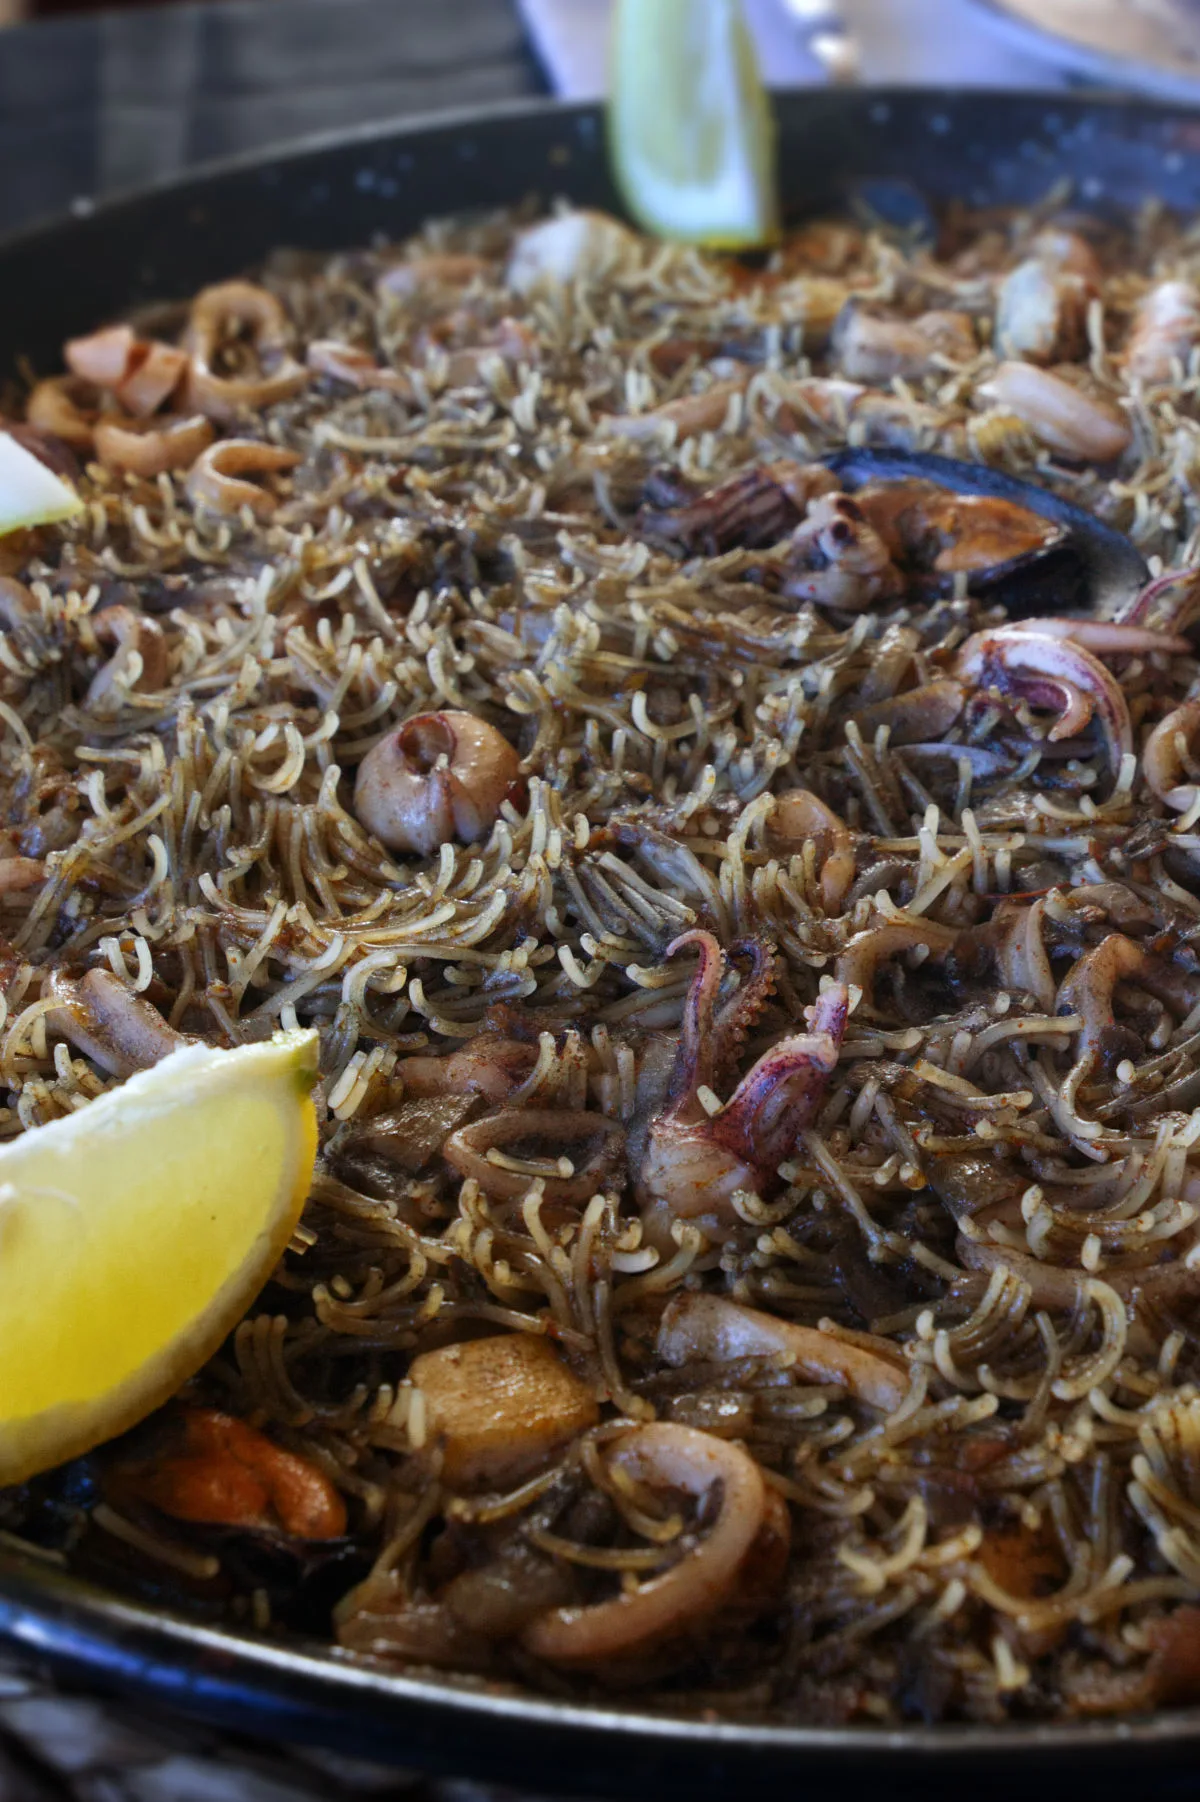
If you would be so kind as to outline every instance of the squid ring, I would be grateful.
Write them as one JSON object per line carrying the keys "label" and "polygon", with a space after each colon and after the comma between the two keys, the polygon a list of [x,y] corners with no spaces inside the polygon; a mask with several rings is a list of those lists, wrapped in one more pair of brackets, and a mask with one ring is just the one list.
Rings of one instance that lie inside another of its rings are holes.
{"label": "squid ring", "polygon": [[757,1464],[740,1446],[679,1424],[657,1423],[634,1428],[617,1442],[608,1461],[640,1482],[678,1490],[699,1498],[720,1495],[718,1518],[703,1539],[674,1566],[631,1591],[592,1606],[557,1609],[537,1618],[521,1635],[529,1652],[549,1662],[583,1667],[644,1650],[674,1636],[716,1611],[737,1589],[742,1566],[762,1526],[766,1509],[766,1489]]}
{"label": "squid ring", "polygon": [[[541,1180],[547,1201],[570,1203],[586,1201],[603,1189],[624,1156],[625,1136],[621,1127],[603,1114],[514,1107],[492,1114],[456,1130],[445,1142],[442,1156],[464,1177],[474,1178],[485,1193],[501,1199],[521,1199],[536,1178]],[[508,1156],[505,1149],[543,1136],[561,1148],[573,1142],[594,1145],[583,1162],[569,1176],[555,1173],[554,1160],[546,1159],[546,1173],[510,1167],[532,1161]],[[496,1151],[505,1162],[492,1162],[487,1152]]]}
{"label": "squid ring", "polygon": [[227,439],[213,444],[196,459],[186,482],[187,491],[193,503],[221,514],[235,514],[247,506],[260,518],[269,516],[278,505],[278,497],[243,476],[293,468],[302,459],[295,453],[257,440]]}

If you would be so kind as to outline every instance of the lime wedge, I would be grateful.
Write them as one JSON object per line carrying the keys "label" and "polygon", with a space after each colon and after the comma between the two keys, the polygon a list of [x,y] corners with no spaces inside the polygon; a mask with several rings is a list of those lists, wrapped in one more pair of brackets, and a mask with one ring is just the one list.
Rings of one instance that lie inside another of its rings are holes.
{"label": "lime wedge", "polygon": [[317,1120],[310,1092],[317,1070],[317,1034],[299,1031],[228,1051],[198,1045],[182,1049],[77,1111],[0,1146],[0,1486],[15,1483],[123,1431],[163,1401],[209,1357],[261,1291],[292,1235],[309,1189],[317,1146]]}
{"label": "lime wedge", "polygon": [[56,475],[6,432],[0,431],[0,535],[19,529],[62,520],[83,511],[83,504],[74,489]]}
{"label": "lime wedge", "polygon": [[774,126],[739,0],[617,0],[608,126],[611,161],[627,207],[643,227],[665,238],[731,250],[770,243],[777,231]]}

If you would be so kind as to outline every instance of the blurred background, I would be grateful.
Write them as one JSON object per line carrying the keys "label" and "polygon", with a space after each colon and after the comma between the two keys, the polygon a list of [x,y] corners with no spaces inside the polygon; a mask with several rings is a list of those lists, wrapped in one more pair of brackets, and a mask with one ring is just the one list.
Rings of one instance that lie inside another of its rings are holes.
{"label": "blurred background", "polygon": [[[609,0],[203,0],[150,0],[111,10],[100,0],[0,0],[0,233],[93,197],[169,176],[189,164],[323,131],[426,110],[550,94],[589,98],[602,91]],[[1195,0],[744,0],[769,82],[848,80],[1044,87],[1095,80],[1200,100],[1200,11]]]}

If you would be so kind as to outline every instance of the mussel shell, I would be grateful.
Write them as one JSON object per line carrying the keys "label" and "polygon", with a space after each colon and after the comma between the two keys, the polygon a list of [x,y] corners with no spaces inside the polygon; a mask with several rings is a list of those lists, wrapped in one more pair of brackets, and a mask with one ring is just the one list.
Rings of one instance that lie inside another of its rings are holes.
{"label": "mussel shell", "polygon": [[1013,562],[1021,567],[996,567],[996,582],[984,588],[977,578],[971,587],[1004,605],[1013,620],[1074,611],[1102,619],[1116,619],[1150,580],[1150,571],[1139,551],[1127,538],[1081,508],[1042,487],[989,466],[943,457],[937,454],[851,448],[828,455],[823,461],[849,491],[870,482],[922,479],[956,492],[1002,499],[1019,505],[1062,528],[1063,537],[1045,550]]}

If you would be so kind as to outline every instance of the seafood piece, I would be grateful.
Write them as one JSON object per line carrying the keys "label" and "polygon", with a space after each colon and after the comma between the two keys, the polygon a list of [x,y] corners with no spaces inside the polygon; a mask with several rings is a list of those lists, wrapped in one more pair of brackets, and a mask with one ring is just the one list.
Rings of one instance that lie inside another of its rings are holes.
{"label": "seafood piece", "polygon": [[837,274],[862,253],[864,233],[856,227],[839,222],[812,220],[786,234],[779,247],[779,257],[785,270],[816,270],[829,274]]}
{"label": "seafood piece", "polygon": [[355,784],[353,809],[362,824],[389,849],[428,856],[453,839],[466,844],[488,836],[504,801],[517,795],[520,776],[519,756],[500,732],[468,712],[452,711],[415,715],[381,739],[361,762]]}
{"label": "seafood piece", "polygon": [[810,504],[805,520],[792,534],[783,568],[781,598],[856,612],[900,597],[904,583],[880,536],[850,496],[836,493],[820,496]]}
{"label": "seafood piece", "polygon": [[1051,268],[1060,269],[1085,281],[1094,289],[1099,290],[1103,281],[1103,270],[1096,252],[1087,238],[1063,223],[1046,225],[1034,234],[1029,245],[1029,252]]}
{"label": "seafood piece", "polygon": [[736,1218],[732,1199],[739,1189],[762,1194],[774,1184],[778,1167],[820,1107],[829,1078],[836,1067],[849,1007],[848,993],[839,981],[823,992],[806,1012],[809,1031],[784,1039],[762,1055],[717,1114],[707,1113],[698,1091],[709,1086],[724,1052],[715,1003],[725,960],[717,941],[706,931],[690,931],[668,946],[668,956],[691,944],[699,949],[699,961],[685,1008],[667,1109],[651,1123],[635,1175],[636,1191],[651,1243],[674,1218],[699,1219],[708,1233],[722,1237]]}
{"label": "seafood piece", "polygon": [[[144,1464],[119,1467],[116,1479],[118,1489],[178,1520],[313,1541],[333,1540],[344,1536],[347,1523],[346,1506],[330,1479],[313,1462],[285,1450],[248,1424],[216,1409],[191,1407],[169,1424],[166,1448]],[[182,1444],[176,1451],[170,1442],[182,1434]]]}
{"label": "seafood piece", "polygon": [[593,209],[576,209],[526,229],[515,239],[504,279],[516,293],[528,294],[543,286],[558,286],[611,279],[640,261],[642,250],[641,240],[614,217]]}
{"label": "seafood piece", "polygon": [[[800,340],[806,355],[825,346],[847,298],[845,283],[822,275],[795,275],[784,278],[764,278],[762,272],[756,272],[753,285],[764,285],[771,293],[773,314],[792,331],[799,329]],[[776,279],[779,285],[771,287]]]}
{"label": "seafood piece", "polygon": [[1017,415],[1044,445],[1069,459],[1084,462],[1108,463],[1122,456],[1132,443],[1132,430],[1120,408],[1106,396],[1089,391],[1048,370],[1024,362],[1008,361],[1000,363],[990,380],[980,385],[978,395]]}
{"label": "seafood piece", "polygon": [[956,1253],[964,1268],[989,1272],[1004,1268],[1029,1287],[1032,1305],[1039,1308],[1074,1310],[1086,1302],[1096,1287],[1114,1292],[1127,1304],[1140,1297],[1163,1306],[1194,1301],[1200,1291],[1200,1272],[1177,1257],[1161,1264],[1139,1263],[1123,1269],[1107,1264],[1100,1284],[1081,1267],[1046,1261],[1027,1252],[970,1238],[963,1234],[956,1239]]}
{"label": "seafood piece", "polygon": [[976,634],[961,648],[955,668],[959,679],[971,686],[1019,696],[1034,706],[1054,708],[1060,716],[1048,734],[1051,742],[1078,735],[1095,715],[1104,741],[1110,767],[1115,774],[1133,747],[1132,726],[1124,694],[1112,676],[1092,653],[1073,641],[1016,626]]}
{"label": "seafood piece", "polygon": [[691,1496],[699,1502],[711,1497],[716,1512],[703,1535],[668,1570],[606,1601],[589,1606],[560,1608],[535,1620],[521,1636],[527,1650],[551,1663],[586,1668],[646,1651],[695,1628],[736,1595],[743,1568],[764,1523],[767,1493],[757,1464],[742,1447],[679,1424],[657,1423],[632,1428],[607,1451],[608,1464],[641,1484]]}
{"label": "seafood piece", "polygon": [[[266,408],[299,392],[308,382],[308,372],[292,357],[288,348],[289,323],[281,303],[269,291],[245,281],[230,281],[203,289],[192,304],[184,343],[191,359],[185,386],[186,407],[224,424],[236,419],[242,410]],[[256,369],[225,373],[221,365],[233,346],[251,351]]]}
{"label": "seafood piece", "polygon": [[1118,985],[1129,981],[1165,1002],[1174,1002],[1181,1013],[1189,1010],[1193,996],[1182,975],[1124,934],[1111,932],[1097,945],[1078,958],[1060,984],[1055,1005],[1057,1014],[1077,1014],[1083,1022],[1078,1039],[1077,1058],[1089,1070],[1097,1066],[1111,1066],[1127,1053],[1128,1034],[1116,1023],[1112,1001]]}
{"label": "seafood piece", "polygon": [[113,606],[93,617],[97,641],[115,647],[114,654],[93,678],[86,695],[86,704],[93,708],[123,703],[129,692],[160,691],[168,681],[169,661],[165,636],[157,621],[131,607]]}
{"label": "seafood piece", "polygon": [[105,416],[98,419],[94,431],[95,454],[98,461],[110,467],[125,470],[144,478],[151,478],[168,471],[190,469],[214,440],[214,428],[203,415],[197,414],[189,417],[168,415],[145,420],[116,419]]}
{"label": "seafood piece", "polygon": [[1200,569],[1180,569],[1167,572],[1144,586],[1120,612],[1121,622],[1161,635],[1183,635],[1200,620]]}
{"label": "seafood piece", "polygon": [[[772,545],[787,536],[802,521],[813,498],[837,491],[836,479],[820,464],[803,465],[783,458],[740,473],[708,491],[674,505],[642,507],[637,518],[638,530],[673,541],[688,553],[718,555],[735,547],[760,548]],[[651,478],[650,495],[662,492],[665,484]]]}
{"label": "seafood piece", "polygon": [[885,627],[873,648],[871,664],[856,687],[858,696],[864,704],[893,698],[899,693],[921,650],[922,644],[921,634],[911,625],[894,623]]}
{"label": "seafood piece", "polygon": [[63,348],[64,359],[71,373],[94,386],[113,389],[125,378],[133,356],[137,340],[132,328],[127,325],[117,325],[102,329],[85,337],[67,341]]}
{"label": "seafood piece", "polygon": [[485,1193],[506,1199],[521,1199],[537,1180],[548,1202],[583,1203],[610,1186],[625,1152],[625,1136],[620,1126],[605,1115],[583,1111],[567,1113],[544,1108],[512,1107],[493,1113],[452,1133],[442,1148],[446,1161],[464,1177],[474,1178]]}
{"label": "seafood piece", "polygon": [[106,1072],[121,1079],[154,1065],[169,1054],[195,1041],[171,1028],[154,1007],[108,969],[96,968],[73,980],[58,971],[52,974],[43,993],[57,1003],[45,1016],[49,1033],[67,1038]]}
{"label": "seafood piece", "polygon": [[443,1479],[454,1488],[497,1487],[516,1483],[547,1462],[598,1419],[598,1404],[591,1390],[564,1363],[546,1339],[523,1333],[511,1333],[447,1346],[419,1355],[410,1366],[409,1379],[423,1397],[427,1441],[441,1445]]}
{"label": "seafood piece", "polygon": [[871,1009],[874,1005],[874,985],[881,967],[906,951],[923,951],[932,962],[944,961],[958,946],[961,935],[957,930],[924,919],[920,925],[897,923],[868,928],[852,937],[837,961],[836,981],[848,991],[852,986],[861,991],[862,1004]]}
{"label": "seafood piece", "polygon": [[[934,453],[887,449],[854,448],[837,451],[822,459],[847,491],[857,494],[865,485],[924,480],[960,496],[974,495],[1005,500],[1064,529],[1064,558],[1047,555],[1044,565],[1033,564],[1023,570],[1019,581],[1008,584],[1001,597],[1011,618],[1077,606],[1101,618],[1128,618],[1151,581],[1148,564],[1130,540],[1094,515],[1034,481],[1023,480],[996,468]],[[1030,578],[1043,570],[1050,593],[1042,593],[1042,584]]]}
{"label": "seafood piece", "polygon": [[536,366],[540,358],[540,346],[536,335],[521,321],[505,315],[480,343],[462,346],[447,353],[445,368],[445,385],[449,388],[476,386],[487,382],[490,370],[505,364],[511,369]]}
{"label": "seafood piece", "polygon": [[1186,654],[1192,649],[1189,641],[1183,636],[1128,623],[1093,620],[1075,617],[1035,617],[1021,621],[1019,630],[1070,641],[1099,656],[1140,656],[1156,654]]}
{"label": "seafood piece", "polygon": [[826,913],[832,917],[840,913],[855,875],[856,857],[853,836],[838,815],[809,790],[793,789],[778,795],[768,825],[768,834],[772,848],[786,855],[795,855],[809,842],[813,843],[822,901]]}
{"label": "seafood piece", "polygon": [[216,442],[198,456],[186,479],[187,492],[193,503],[219,514],[239,514],[244,507],[260,518],[268,517],[279,504],[278,495],[247,477],[292,469],[300,460],[297,453],[258,440],[227,438]]}
{"label": "seafood piece", "polygon": [[477,1094],[448,1093],[406,1099],[399,1107],[361,1120],[357,1116],[336,1145],[338,1169],[351,1171],[350,1179],[360,1185],[396,1168],[412,1175],[427,1169],[441,1153],[446,1140],[453,1131],[475,1116],[484,1104]]}
{"label": "seafood piece", "polygon": [[671,1366],[682,1366],[693,1360],[731,1362],[747,1358],[784,1357],[801,1377],[817,1383],[840,1383],[859,1399],[889,1413],[899,1406],[910,1388],[907,1371],[900,1359],[870,1351],[820,1330],[802,1326],[714,1294],[681,1294],[672,1299],[662,1317],[657,1344],[659,1355]]}
{"label": "seafood piece", "polygon": [[832,350],[839,370],[849,380],[884,387],[895,378],[918,379],[937,370],[945,362],[956,363],[969,362],[978,352],[971,318],[960,312],[934,311],[906,320],[853,297],[845,305],[833,329]]}
{"label": "seafood piece", "polygon": [[61,441],[75,450],[83,452],[91,451],[95,425],[98,418],[99,395],[93,385],[73,376],[47,378],[35,384],[26,405],[26,420],[31,427]]}
{"label": "seafood piece", "polygon": [[773,385],[777,400],[772,422],[778,430],[809,438],[815,429],[822,437],[832,433],[849,436],[862,444],[912,452],[927,444],[942,442],[945,417],[938,409],[909,397],[886,393],[837,377],[809,377],[800,379],[777,379]]}
{"label": "seafood piece", "polygon": [[952,678],[942,678],[887,699],[865,706],[855,706],[851,715],[865,739],[871,739],[880,727],[887,726],[890,746],[904,746],[920,743],[930,735],[937,737],[948,731],[962,713],[966,698],[966,691],[962,683]]}
{"label": "seafood piece", "polygon": [[1084,355],[1087,347],[1087,313],[1098,287],[1090,275],[1082,275],[1049,256],[1035,255],[1020,264],[1004,278],[997,296],[994,339],[1001,355],[1040,364],[1074,360]]}
{"label": "seafood piece", "polygon": [[731,405],[743,400],[749,379],[747,375],[715,381],[698,392],[681,396],[645,413],[608,415],[599,422],[598,430],[603,435],[621,437],[635,442],[658,439],[679,443],[704,432],[720,430],[730,412]]}
{"label": "seafood piece", "polygon": [[1130,378],[1150,385],[1169,382],[1177,368],[1186,371],[1193,348],[1200,342],[1200,292],[1190,280],[1171,280],[1157,285],[1148,292],[1139,306],[1125,350],[1125,369]]}
{"label": "seafood piece", "polygon": [[187,352],[169,344],[139,339],[128,325],[109,327],[87,337],[67,342],[63,355],[72,374],[96,388],[112,391],[127,413],[139,419],[148,418],[173,394],[181,380],[189,361]]}
{"label": "seafood piece", "polygon": [[1061,548],[1066,535],[1062,528],[1010,500],[998,497],[953,493],[935,483],[915,480],[868,484],[857,489],[853,498],[894,559],[912,578],[919,593],[933,595],[954,593],[956,582],[965,577],[969,591],[986,593],[1022,579],[1034,564]]}
{"label": "seafood piece", "polygon": [[1005,989],[1032,994],[1043,1008],[1049,1011],[1055,1006],[1056,990],[1044,939],[1044,900],[1038,898],[1028,908],[1009,903],[1001,904],[994,917],[1000,931],[996,952],[998,973]]}
{"label": "seafood piece", "polygon": [[0,896],[25,891],[42,885],[47,873],[47,867],[43,859],[22,855],[0,856]]}
{"label": "seafood piece", "polygon": [[188,365],[187,353],[177,347],[153,341],[139,341],[127,372],[114,391],[117,399],[126,411],[139,419],[148,418],[169,400],[178,387]]}
{"label": "seafood piece", "polygon": [[381,293],[407,298],[429,289],[464,288],[489,273],[489,264],[481,257],[463,253],[427,253],[393,264],[380,275],[376,284]]}
{"label": "seafood piece", "polygon": [[306,352],[306,365],[313,373],[330,377],[362,391],[381,390],[392,392],[405,399],[414,398],[413,382],[405,372],[380,366],[369,351],[337,340],[321,339],[310,342]]}
{"label": "seafood piece", "polygon": [[1142,755],[1142,772],[1148,787],[1165,806],[1182,813],[1191,809],[1200,794],[1200,767],[1192,754],[1192,745],[1200,745],[1200,701],[1190,701],[1173,710],[1154,729],[1145,743]]}
{"label": "seafood piece", "polygon": [[456,1052],[445,1056],[420,1055],[407,1057],[398,1066],[397,1073],[403,1082],[405,1095],[413,1097],[435,1097],[448,1094],[477,1094],[494,1105],[504,1102],[528,1077],[537,1061],[537,1049],[532,1045],[494,1033],[481,1033]]}

